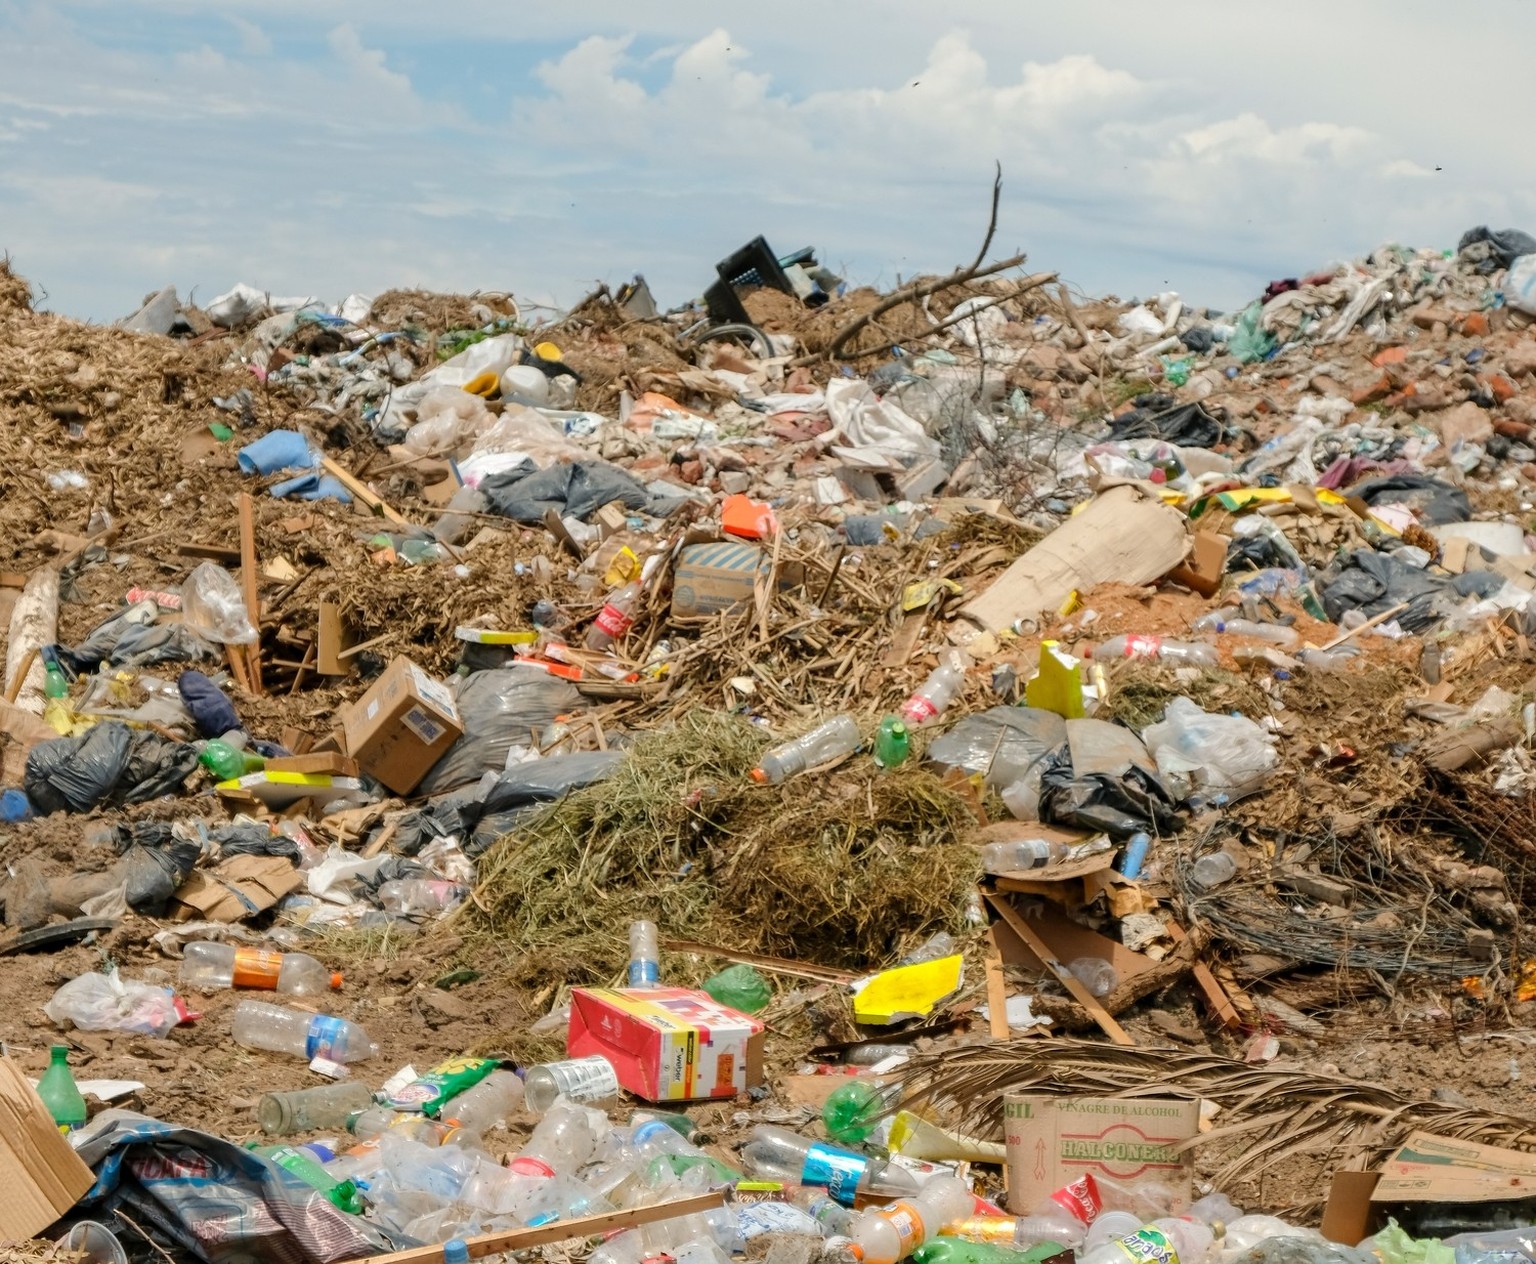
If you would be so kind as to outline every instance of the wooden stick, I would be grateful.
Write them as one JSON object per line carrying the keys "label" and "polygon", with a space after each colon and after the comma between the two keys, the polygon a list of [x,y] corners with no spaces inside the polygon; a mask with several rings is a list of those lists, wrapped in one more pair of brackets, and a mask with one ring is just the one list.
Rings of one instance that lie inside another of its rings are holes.
{"label": "wooden stick", "polygon": [[242,590],[250,621],[257,634],[255,643],[247,648],[247,663],[254,694],[264,694],[260,653],[261,611],[260,607],[258,561],[255,541],[254,503],[249,492],[240,492],[238,504]]}
{"label": "wooden stick", "polygon": [[40,653],[39,647],[33,645],[23,661],[18,672],[6,693],[5,699],[8,704],[15,704],[29,673]]}
{"label": "wooden stick", "polygon": [[[710,1210],[724,1204],[723,1191],[717,1191],[659,1204],[592,1215],[535,1227],[462,1238],[471,1259],[574,1239],[593,1237],[615,1230],[663,1221]],[[437,1244],[366,1257],[358,1264],[442,1264],[444,1258],[443,1245]]]}
{"label": "wooden stick", "polygon": [[1113,1042],[1121,1046],[1134,1047],[1136,1043],[1086,986],[1062,963],[1058,960],[1043,939],[1034,931],[1006,898],[990,893],[986,896],[988,902],[1013,932],[1056,977]]}
{"label": "wooden stick", "polygon": [[[1208,966],[1197,958],[1192,968],[1193,975],[1212,1011],[1224,1027],[1235,1030],[1241,1028],[1242,1020],[1227,993]],[[1185,942],[1188,937],[1185,931],[1171,918],[1165,921],[1166,930],[1177,945]]]}
{"label": "wooden stick", "polygon": [[816,964],[732,950],[695,941],[670,939],[661,942],[660,947],[667,951],[692,953],[752,965],[765,972],[804,978],[820,982],[847,984],[860,977],[854,973]]}
{"label": "wooden stick", "polygon": [[989,1028],[992,1039],[1005,1042],[1012,1037],[1006,1014],[1007,990],[1002,959],[995,930],[989,927],[987,945],[984,960],[989,1013]]}
{"label": "wooden stick", "polygon": [[1372,617],[1363,623],[1333,638],[1320,647],[1321,651],[1331,650],[1363,632],[1375,627],[1407,609],[1410,603],[1405,602],[1397,605]]}
{"label": "wooden stick", "polygon": [[410,525],[407,520],[364,483],[332,458],[327,457],[322,459],[322,468],[340,482],[352,496],[374,512],[383,516],[386,520],[401,526]]}

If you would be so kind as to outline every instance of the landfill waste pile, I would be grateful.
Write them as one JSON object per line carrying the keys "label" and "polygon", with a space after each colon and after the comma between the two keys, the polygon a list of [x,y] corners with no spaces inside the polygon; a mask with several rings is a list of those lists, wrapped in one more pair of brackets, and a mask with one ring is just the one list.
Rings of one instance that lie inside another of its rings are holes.
{"label": "landfill waste pile", "polygon": [[991,256],[996,211],[976,263],[876,293],[759,237],[701,276],[699,298],[663,312],[642,277],[553,313],[501,292],[279,298],[244,283],[198,308],[167,287],[114,327],[39,312],[29,283],[0,262],[0,899],[1,1242],[15,1260],[443,1264],[514,1253],[560,1260],[898,1264],[1511,1264],[1536,1259],[1536,1129],[1529,1098],[1536,962],[1524,924],[1536,873],[1536,238],[1477,227],[1445,251],[1396,247],[1272,284],[1240,312],[1082,295],[1019,256]]}

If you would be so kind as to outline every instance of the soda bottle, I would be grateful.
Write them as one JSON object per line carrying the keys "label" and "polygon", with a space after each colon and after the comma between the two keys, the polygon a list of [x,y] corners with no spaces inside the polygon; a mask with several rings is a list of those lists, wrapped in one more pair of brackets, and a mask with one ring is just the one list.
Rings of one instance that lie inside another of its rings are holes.
{"label": "soda bottle", "polygon": [[252,1143],[248,1148],[320,1192],[337,1208],[355,1215],[362,1215],[364,1210],[362,1199],[355,1184],[350,1180],[338,1180],[311,1154],[297,1147],[287,1146],[262,1147]]}
{"label": "soda bottle", "polygon": [[905,722],[893,716],[887,716],[882,720],[876,736],[874,751],[874,761],[880,768],[892,768],[900,766],[910,755],[910,735]]}
{"label": "soda bottle", "polygon": [[1293,648],[1301,642],[1300,634],[1292,628],[1281,625],[1258,622],[1240,618],[1218,621],[1213,627],[1216,632],[1242,636],[1267,641],[1285,649]]}
{"label": "soda bottle", "polygon": [[931,1179],[913,1196],[887,1207],[866,1211],[856,1221],[850,1236],[862,1254],[863,1264],[896,1264],[940,1233],[944,1225],[963,1219],[975,1207],[975,1197],[968,1186],[958,1178],[944,1176]]}
{"label": "soda bottle", "polygon": [[239,749],[221,740],[215,739],[205,743],[198,757],[200,763],[222,781],[234,780],[264,768],[265,760],[257,754]]}
{"label": "soda bottle", "polygon": [[273,1135],[287,1135],[345,1126],[357,1112],[366,1111],[373,1103],[373,1093],[364,1083],[350,1081],[299,1090],[269,1093],[263,1096],[257,1106],[257,1120],[264,1132]]}
{"label": "soda bottle", "polygon": [[312,1014],[254,1001],[242,1001],[235,1010],[232,1022],[232,1033],[236,1042],[246,1047],[299,1056],[312,1060],[318,1057],[342,1064],[367,1060],[379,1051],[361,1025],[332,1016]]}
{"label": "soda bottle", "polygon": [[757,1178],[825,1187],[833,1198],[851,1207],[857,1194],[866,1194],[876,1197],[898,1198],[917,1193],[917,1183],[908,1173],[885,1162],[839,1147],[815,1143],[787,1129],[769,1125],[759,1125],[753,1129],[742,1151],[743,1160],[749,1172]]}
{"label": "soda bottle", "polygon": [[1015,1226],[1014,1245],[1030,1246],[1052,1241],[1075,1250],[1082,1245],[1088,1228],[1098,1216],[1102,1208],[1102,1200],[1093,1174],[1086,1174],[1056,1191],[1031,1214],[1018,1219]]}
{"label": "soda bottle", "polygon": [[376,895],[384,911],[403,915],[444,913],[458,906],[468,896],[468,888],[461,884],[444,880],[415,878],[392,880],[379,885]]}
{"label": "soda bottle", "polygon": [[633,989],[645,989],[659,987],[659,933],[655,923],[648,920],[635,920],[629,925],[630,958],[627,972],[628,986]]}
{"label": "soda bottle", "polygon": [[1140,877],[1151,843],[1150,835],[1144,831],[1137,831],[1127,842],[1119,868],[1122,877],[1128,880],[1135,880]]}
{"label": "soda bottle", "polygon": [[867,1083],[856,1080],[837,1088],[827,1099],[822,1110],[822,1118],[828,1134],[833,1140],[850,1144],[859,1144],[866,1140],[875,1129],[884,1106],[884,1100],[879,1090]]}
{"label": "soda bottle", "polygon": [[616,642],[627,634],[633,622],[633,612],[641,593],[641,585],[637,582],[631,582],[612,592],[586,634],[585,645],[590,650],[601,652],[606,651]]}
{"label": "soda bottle", "polygon": [[1084,652],[1085,656],[1099,661],[1126,658],[1154,659],[1162,662],[1214,668],[1220,663],[1215,648],[1209,645],[1168,640],[1156,636],[1140,635],[1125,635],[1113,638]]}
{"label": "soda bottle", "polygon": [[911,727],[920,727],[934,720],[948,708],[963,686],[965,678],[965,666],[958,654],[952,654],[940,664],[900,708],[901,718]]}
{"label": "soda bottle", "polygon": [[750,775],[759,784],[779,785],[809,768],[818,766],[854,752],[860,744],[861,738],[857,724],[850,715],[843,714],[825,722],[801,737],[774,748],[765,754]]}
{"label": "soda bottle", "polygon": [[61,1133],[67,1133],[83,1126],[87,1118],[87,1107],[71,1073],[68,1062],[68,1046],[55,1044],[51,1048],[49,1065],[38,1083],[37,1092]]}
{"label": "soda bottle", "polygon": [[527,1071],[524,1087],[528,1108],[541,1116],[562,1096],[576,1102],[593,1102],[606,1100],[617,1096],[620,1088],[615,1070],[610,1062],[600,1054],[582,1058],[562,1060],[533,1067]]}
{"label": "soda bottle", "polygon": [[192,942],[185,945],[178,978],[183,985],[208,991],[231,988],[257,988],[301,996],[322,995],[329,989],[339,989],[344,981],[342,973],[329,971],[316,958],[300,953],[284,953],[211,942]]}
{"label": "soda bottle", "polygon": [[1215,1237],[1208,1226],[1191,1218],[1161,1218],[1146,1224],[1122,1237],[1104,1242],[1078,1255],[1078,1264],[1202,1264]]}
{"label": "soda bottle", "polygon": [[39,652],[45,667],[44,694],[49,699],[65,699],[69,693],[69,681],[57,656],[55,646],[45,646]]}

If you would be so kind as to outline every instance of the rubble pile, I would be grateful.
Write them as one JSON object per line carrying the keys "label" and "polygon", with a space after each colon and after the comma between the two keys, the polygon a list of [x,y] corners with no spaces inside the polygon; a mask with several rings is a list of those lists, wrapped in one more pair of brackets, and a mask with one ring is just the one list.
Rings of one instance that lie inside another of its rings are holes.
{"label": "rubble pile", "polygon": [[1518,1095],[1536,978],[1522,923],[1536,866],[1536,239],[1477,227],[1444,252],[1397,247],[1273,284],[1236,314],[1194,307],[1177,295],[1090,300],[1012,255],[875,293],[758,237],[718,265],[697,301],[661,312],[642,276],[552,313],[505,292],[278,297],[242,283],[199,309],[165,288],[112,328],[35,311],[30,285],[0,262],[0,844],[8,1014],[0,1023],[2,1240],[18,1258],[441,1262],[533,1250],[623,1264],[659,1257],[936,1264],[1133,1263],[1352,1264],[1536,1259],[1536,1136]]}

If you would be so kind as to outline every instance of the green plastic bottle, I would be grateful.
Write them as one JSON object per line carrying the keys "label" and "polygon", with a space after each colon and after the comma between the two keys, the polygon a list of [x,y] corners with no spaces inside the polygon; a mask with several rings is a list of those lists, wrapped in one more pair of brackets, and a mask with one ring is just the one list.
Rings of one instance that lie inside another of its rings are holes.
{"label": "green plastic bottle", "polygon": [[822,1118],[828,1134],[833,1140],[847,1144],[859,1144],[866,1140],[876,1128],[884,1106],[883,1098],[877,1088],[860,1080],[853,1080],[834,1091],[827,1099],[823,1107]]}
{"label": "green plastic bottle", "polygon": [[253,1143],[247,1147],[323,1194],[334,1206],[351,1214],[362,1215],[365,1209],[356,1185],[350,1180],[337,1181],[313,1156],[294,1146],[258,1146]]}
{"label": "green plastic bottle", "polygon": [[63,1045],[55,1045],[51,1047],[50,1064],[38,1083],[37,1092],[61,1132],[68,1133],[84,1125],[87,1118],[86,1104],[74,1080],[68,1064],[68,1047]]}
{"label": "green plastic bottle", "polygon": [[1041,1243],[1022,1250],[975,1242],[959,1238],[940,1236],[917,1248],[910,1257],[914,1264],[1037,1264],[1063,1253],[1067,1248],[1052,1242]]}
{"label": "green plastic bottle", "polygon": [[47,647],[40,652],[45,668],[45,696],[51,699],[59,699],[67,697],[69,693],[69,682],[52,647]]}
{"label": "green plastic bottle", "polygon": [[874,760],[880,768],[894,768],[899,766],[910,756],[910,736],[905,723],[896,716],[887,716],[882,720],[877,733],[874,748]]}
{"label": "green plastic bottle", "polygon": [[242,751],[220,740],[213,740],[206,743],[199,757],[200,762],[222,781],[235,780],[249,773],[263,770],[265,762],[262,757],[252,752]]}
{"label": "green plastic bottle", "polygon": [[762,975],[749,965],[735,964],[707,979],[702,986],[704,991],[719,1003],[747,1014],[755,1014],[766,1008],[772,997],[772,990]]}

